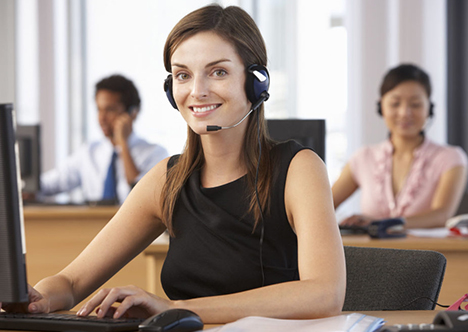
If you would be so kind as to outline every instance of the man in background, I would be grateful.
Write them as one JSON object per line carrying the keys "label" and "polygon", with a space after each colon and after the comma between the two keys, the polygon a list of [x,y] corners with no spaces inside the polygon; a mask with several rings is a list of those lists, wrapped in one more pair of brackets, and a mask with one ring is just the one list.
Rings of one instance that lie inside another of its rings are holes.
{"label": "man in background", "polygon": [[69,192],[77,188],[81,189],[84,200],[88,202],[101,202],[111,204],[122,204],[132,188],[142,176],[161,160],[168,156],[166,149],[159,145],[150,143],[139,137],[133,131],[133,124],[139,112],[141,102],[138,91],[132,81],[120,75],[113,75],[103,79],[96,84],[95,93],[95,99],[98,111],[98,118],[100,126],[105,137],[101,140],[86,144],[69,157],[63,165],[45,173],[41,177],[41,195],[47,196],[65,192]]}

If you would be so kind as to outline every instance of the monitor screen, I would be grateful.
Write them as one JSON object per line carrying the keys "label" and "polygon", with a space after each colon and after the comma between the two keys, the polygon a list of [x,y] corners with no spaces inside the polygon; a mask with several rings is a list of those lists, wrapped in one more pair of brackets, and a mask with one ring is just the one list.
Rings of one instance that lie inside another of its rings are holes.
{"label": "monitor screen", "polygon": [[20,178],[20,174],[18,160],[18,149],[15,143],[15,115],[12,104],[0,104],[0,302],[28,302],[25,260],[25,251],[24,230],[21,192],[19,188]]}
{"label": "monitor screen", "polygon": [[325,119],[268,119],[267,122],[268,131],[271,138],[277,141],[284,141],[292,139],[298,142],[302,145],[312,148],[321,158],[325,163],[325,140],[326,134]]}
{"label": "monitor screen", "polygon": [[19,162],[21,174],[22,184],[21,188],[22,192],[31,193],[36,193],[40,191],[41,158],[40,141],[40,125],[17,125],[16,130],[16,139],[18,143],[19,151]]}

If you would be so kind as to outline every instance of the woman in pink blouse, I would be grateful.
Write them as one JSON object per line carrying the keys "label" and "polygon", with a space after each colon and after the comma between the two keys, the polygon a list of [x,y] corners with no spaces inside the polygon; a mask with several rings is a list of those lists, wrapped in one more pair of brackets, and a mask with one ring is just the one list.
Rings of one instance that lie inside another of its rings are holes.
{"label": "woman in pink blouse", "polygon": [[438,145],[424,136],[424,129],[429,117],[433,116],[433,105],[430,101],[431,87],[429,76],[422,70],[414,65],[404,64],[390,70],[384,78],[380,88],[380,100],[378,104],[378,112],[384,119],[390,133],[387,140],[379,144],[362,148],[355,153],[344,168],[339,178],[332,187],[335,209],[354,192],[359,188],[361,189],[361,214],[348,217],[341,222],[342,225],[355,225],[364,226],[375,220],[400,217],[405,220],[407,228],[420,228],[443,227],[447,219],[455,214],[464,191],[467,178],[467,155],[460,147]]}

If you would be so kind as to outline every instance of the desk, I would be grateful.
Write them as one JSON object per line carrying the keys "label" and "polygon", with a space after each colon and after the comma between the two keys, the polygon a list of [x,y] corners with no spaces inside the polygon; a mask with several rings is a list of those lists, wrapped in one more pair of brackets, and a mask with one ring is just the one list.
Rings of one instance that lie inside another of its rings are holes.
{"label": "desk", "polygon": [[[413,324],[432,323],[433,319],[437,313],[437,311],[364,311],[360,313],[372,316],[382,318],[386,321],[386,325],[403,324]],[[218,325],[207,324],[203,329],[207,329],[218,326]],[[345,314],[350,312],[344,312]]]}
{"label": "desk", "polygon": [[[27,267],[27,275],[29,283],[33,285],[43,278],[58,272],[74,259],[106,224],[117,211],[119,207],[109,206],[99,206],[95,207],[83,206],[24,206],[24,212],[27,253],[26,257]],[[107,287],[122,286],[131,284],[145,289],[146,284],[145,273],[145,260],[142,253],[102,286]]]}
{"label": "desk", "polygon": [[144,254],[146,262],[146,281],[147,279],[146,289],[150,292],[164,298],[167,298],[160,281],[161,272],[164,261],[165,260],[169,245],[165,243],[153,243],[144,250]]}
{"label": "desk", "polygon": [[[402,239],[372,239],[366,235],[348,235],[342,237],[344,246],[372,247],[404,249],[433,250],[442,253],[447,259],[447,264],[443,283],[439,297],[438,303],[450,305],[460,298],[464,294],[468,292],[468,285],[466,282],[466,274],[468,262],[468,239],[456,238],[419,238],[410,236]],[[160,282],[160,273],[168,248],[168,244],[151,244],[144,252],[147,269],[147,290],[163,297],[166,297]]]}

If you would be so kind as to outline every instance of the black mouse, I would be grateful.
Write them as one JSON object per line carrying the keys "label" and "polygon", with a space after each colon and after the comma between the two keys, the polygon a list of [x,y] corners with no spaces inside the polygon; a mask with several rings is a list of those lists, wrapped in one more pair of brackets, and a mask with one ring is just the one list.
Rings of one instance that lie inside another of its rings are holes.
{"label": "black mouse", "polygon": [[164,331],[173,332],[189,332],[201,330],[204,325],[200,317],[195,313],[186,309],[171,309],[166,311],[165,311],[151,317],[142,322],[139,326],[139,331],[166,332]]}

